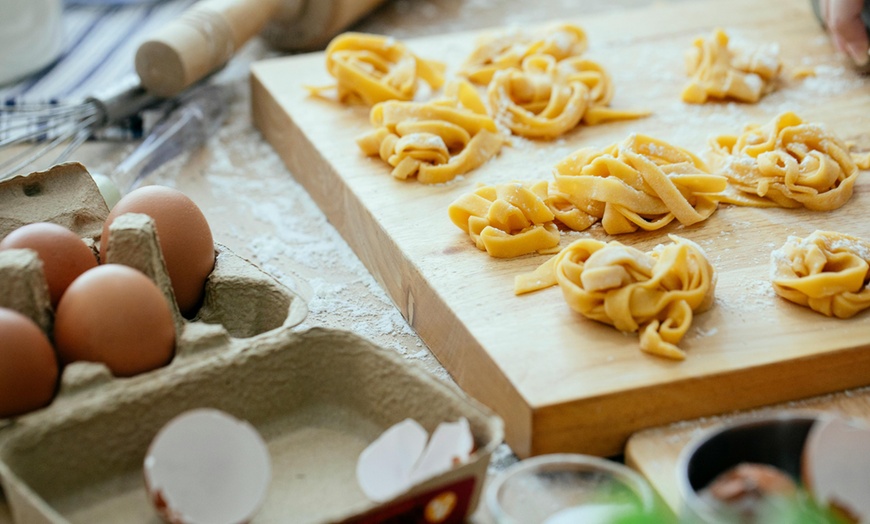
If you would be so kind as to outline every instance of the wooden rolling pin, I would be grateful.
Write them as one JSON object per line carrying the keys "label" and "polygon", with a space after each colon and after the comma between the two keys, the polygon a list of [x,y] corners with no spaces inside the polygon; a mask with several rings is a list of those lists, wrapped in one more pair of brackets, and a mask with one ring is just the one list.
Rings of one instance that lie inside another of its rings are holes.
{"label": "wooden rolling pin", "polygon": [[135,59],[135,67],[142,86],[153,94],[162,97],[172,97],[224,65],[242,45],[255,35],[261,33],[271,45],[284,50],[302,50],[322,47],[335,35],[381,4],[385,0],[203,0],[195,4],[177,20],[163,28],[139,46]]}

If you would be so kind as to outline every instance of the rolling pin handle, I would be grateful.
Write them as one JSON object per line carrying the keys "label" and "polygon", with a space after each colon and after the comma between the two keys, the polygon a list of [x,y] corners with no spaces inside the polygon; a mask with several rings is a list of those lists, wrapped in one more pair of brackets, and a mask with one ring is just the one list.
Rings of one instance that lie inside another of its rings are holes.
{"label": "rolling pin handle", "polygon": [[[261,30],[275,13],[282,9],[283,0],[204,0],[195,4],[179,18],[166,26],[140,45],[135,56],[135,67],[142,86],[152,94],[163,97],[175,96],[188,87],[224,65],[242,45]],[[302,0],[293,0],[297,5]]]}

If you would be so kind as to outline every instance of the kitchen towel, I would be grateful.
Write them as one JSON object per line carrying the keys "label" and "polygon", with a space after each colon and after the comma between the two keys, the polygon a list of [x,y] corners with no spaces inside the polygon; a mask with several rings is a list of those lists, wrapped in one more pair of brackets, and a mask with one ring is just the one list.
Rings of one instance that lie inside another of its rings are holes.
{"label": "kitchen towel", "polygon": [[[77,103],[88,97],[112,91],[114,87],[126,85],[135,80],[134,58],[138,46],[161,26],[181,15],[196,0],[66,0],[63,13],[64,46],[62,54],[55,62],[43,69],[13,84],[0,86],[0,103],[7,107],[34,104],[60,105]],[[142,118],[133,118],[105,131],[100,138],[127,138],[139,136],[142,131]],[[3,122],[0,117],[0,136],[4,135]]]}

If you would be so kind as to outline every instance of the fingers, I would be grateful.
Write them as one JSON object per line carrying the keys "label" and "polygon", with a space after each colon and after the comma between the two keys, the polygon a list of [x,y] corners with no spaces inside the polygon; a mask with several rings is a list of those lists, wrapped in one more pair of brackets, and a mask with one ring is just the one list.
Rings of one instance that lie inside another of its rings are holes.
{"label": "fingers", "polygon": [[826,30],[829,26],[829,22],[832,18],[831,0],[820,0],[820,11]]}
{"label": "fingers", "polygon": [[827,28],[837,49],[846,54],[859,66],[866,65],[870,59],[868,55],[868,39],[866,30],[860,16],[863,5],[863,0],[821,0],[821,7]]}

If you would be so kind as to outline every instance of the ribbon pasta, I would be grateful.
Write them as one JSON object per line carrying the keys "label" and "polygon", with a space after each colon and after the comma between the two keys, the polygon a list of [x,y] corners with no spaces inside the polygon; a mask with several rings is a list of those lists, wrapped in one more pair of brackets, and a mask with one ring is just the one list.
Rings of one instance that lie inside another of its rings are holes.
{"label": "ribbon pasta", "polygon": [[870,307],[870,243],[855,237],[835,232],[817,230],[803,239],[791,235],[783,246],[771,254],[771,277],[775,292],[781,297],[825,315],[846,319]]}
{"label": "ribbon pasta", "polygon": [[468,82],[462,81],[448,85],[447,96],[428,102],[386,101],[375,105],[370,112],[370,119],[375,129],[357,139],[357,144],[368,157],[376,155],[393,167],[391,176],[403,180],[415,176],[420,183],[430,184],[446,182],[481,165],[498,153],[504,141],[498,132],[494,121],[486,114],[484,106],[475,89]]}
{"label": "ribbon pasta", "polygon": [[728,48],[729,38],[723,30],[717,29],[710,39],[699,37],[693,42],[693,46],[686,54],[687,75],[691,78],[681,93],[682,100],[688,103],[702,104],[711,99],[732,99],[743,102],[756,103],[761,97],[774,89],[774,82],[780,72],[782,66],[776,50],[761,48],[746,54],[736,54]]}
{"label": "ribbon pasta", "polygon": [[316,97],[335,87],[338,100],[343,103],[354,102],[370,106],[388,100],[413,100],[421,79],[435,89],[439,89],[444,83],[445,65],[439,62],[422,59],[413,54],[404,44],[392,38],[362,33],[346,32],[333,39],[326,49],[326,69],[336,80],[336,86],[308,87],[309,92]]}
{"label": "ribbon pasta", "polygon": [[593,239],[578,239],[532,273],[516,276],[514,292],[518,295],[558,284],[568,305],[587,318],[611,325],[623,332],[639,332],[641,350],[657,356],[678,360],[685,359],[685,352],[677,346],[691,325],[694,313],[704,312],[712,306],[717,275],[700,246],[686,239],[670,235],[672,244],[656,246],[652,251],[644,252],[616,241],[606,243]]}
{"label": "ribbon pasta", "polygon": [[553,221],[554,216],[545,203],[548,181],[541,181],[533,184],[516,182],[494,186],[482,186],[472,193],[461,196],[449,206],[448,213],[451,220],[456,226],[468,233],[478,248],[497,258],[509,258],[535,252],[545,252],[558,246],[560,242],[560,233]]}
{"label": "ribbon pasta", "polygon": [[714,196],[726,189],[726,177],[711,174],[702,160],[686,150],[647,136],[633,134],[620,143],[612,145],[601,151],[585,147],[556,164],[549,202],[557,219],[572,229],[583,230],[600,220],[606,232],[611,235],[633,232],[640,228],[647,231],[660,229],[675,219],[685,225],[691,225],[707,219],[716,209],[718,204]]}
{"label": "ribbon pasta", "polygon": [[571,24],[563,24],[548,28],[538,33],[515,31],[490,38],[480,43],[462,67],[460,74],[473,83],[480,85],[488,85],[496,71],[520,67],[526,58],[535,55],[547,55],[557,61],[567,58],[581,55],[586,50],[588,43],[585,32],[578,26]]}
{"label": "ribbon pasta", "polygon": [[713,164],[730,182],[728,190],[719,197],[720,201],[744,206],[797,208],[803,206],[810,210],[825,211],[837,209],[850,200],[859,170],[846,145],[822,126],[804,122],[795,114],[788,112],[780,115],[765,125],[748,125],[741,135],[723,135],[711,139]]}
{"label": "ribbon pasta", "polygon": [[549,54],[538,54],[525,57],[520,67],[499,70],[495,72],[487,88],[487,97],[492,114],[513,133],[524,137],[552,139],[572,130],[582,121],[587,124],[595,124],[608,121],[640,118],[649,115],[648,111],[613,110],[607,107],[613,95],[613,86],[610,76],[600,64],[577,56],[559,61]]}

